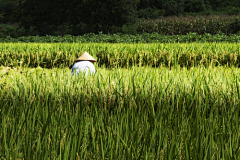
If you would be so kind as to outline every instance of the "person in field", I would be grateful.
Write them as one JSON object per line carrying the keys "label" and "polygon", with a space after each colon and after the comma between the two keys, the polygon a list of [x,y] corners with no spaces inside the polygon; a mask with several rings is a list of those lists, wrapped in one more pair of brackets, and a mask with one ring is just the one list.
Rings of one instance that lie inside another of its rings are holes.
{"label": "person in field", "polygon": [[77,77],[79,73],[79,72],[83,72],[86,75],[95,73],[95,68],[93,64],[93,62],[97,62],[96,61],[90,54],[89,55],[86,51],[82,53],[82,55],[75,60],[75,63],[72,67],[72,77],[75,73]]}

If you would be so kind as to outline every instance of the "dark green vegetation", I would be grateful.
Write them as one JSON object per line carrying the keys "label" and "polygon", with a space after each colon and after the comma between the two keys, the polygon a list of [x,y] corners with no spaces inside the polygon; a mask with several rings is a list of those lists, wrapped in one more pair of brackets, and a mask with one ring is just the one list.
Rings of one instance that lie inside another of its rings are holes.
{"label": "dark green vegetation", "polygon": [[222,34],[229,35],[240,32],[240,21],[239,16],[177,16],[179,17],[173,16],[175,17],[163,17],[156,19],[144,20],[140,20],[138,21],[137,30],[138,32],[143,33],[147,32],[148,33],[152,33],[156,32],[160,34],[169,35],[185,35],[191,33],[195,33],[199,35],[202,35],[207,33],[210,34]]}
{"label": "dark green vegetation", "polygon": [[223,42],[221,43],[152,43],[146,44],[142,43],[136,44],[130,44],[122,43],[118,44],[100,43],[4,43],[0,44],[0,64],[11,67],[35,67],[39,66],[44,68],[65,67],[69,67],[73,65],[74,61],[82,52],[86,51],[92,55],[98,60],[96,64],[100,67],[104,66],[109,68],[118,67],[125,68],[133,66],[149,66],[156,67],[161,66],[171,68],[174,66],[178,65],[189,68],[199,66],[231,66],[240,67],[240,43],[229,43]]}
{"label": "dark green vegetation", "polygon": [[6,67],[1,67],[0,72],[0,153],[0,159],[115,159],[218,159],[239,159],[240,155],[239,145],[240,135],[239,117],[240,110],[239,69],[219,67],[209,68],[200,67],[189,70],[176,68],[172,70],[165,68],[142,68],[122,69],[117,68],[109,70],[99,68],[97,74],[86,78],[83,74],[76,78],[71,76],[69,69],[44,69],[38,68],[34,69],[20,68],[12,70]]}
{"label": "dark green vegetation", "polygon": [[[60,35],[62,36],[66,34],[75,35],[81,35],[87,33],[97,33],[102,31],[104,33],[118,33],[116,32],[135,34],[145,32],[151,32],[151,28],[156,26],[146,27],[145,23],[143,29],[140,22],[145,19],[149,20],[158,19],[162,20],[169,16],[176,16],[181,19],[182,16],[211,15],[229,15],[227,18],[227,24],[230,20],[235,29],[231,30],[214,30],[215,33],[221,31],[226,34],[235,33],[240,30],[239,27],[239,20],[232,21],[231,15],[239,15],[240,11],[240,4],[238,0],[233,0],[229,1],[223,0],[160,0],[79,0],[40,0],[0,0],[0,18],[1,22],[0,27],[0,37],[7,37],[5,36],[17,37],[31,35],[37,35],[41,36],[50,35]],[[176,22],[176,26],[170,24],[167,29],[165,24],[162,29],[158,26],[158,30],[162,30],[167,33],[170,31],[171,36],[173,31],[179,32],[175,27],[188,29],[187,25],[191,25],[191,21],[196,20],[197,23],[205,27],[204,20],[199,22],[198,17],[191,17],[190,24],[185,24],[181,20]],[[216,28],[222,27],[226,21],[221,20],[222,24],[219,22],[215,23]],[[208,28],[203,31],[200,26],[201,31],[195,33],[201,34],[206,32],[212,34],[216,34],[212,32],[209,32]],[[210,19],[215,19],[214,16],[210,16]],[[219,19],[223,19],[227,16],[224,16]],[[180,34],[185,34],[185,32],[181,32]]]}
{"label": "dark green vegetation", "polygon": [[8,37],[4,38],[0,38],[0,42],[12,42],[10,43],[18,42],[22,42],[27,43],[31,42],[38,43],[73,43],[71,42],[78,43],[169,43],[178,42],[182,43],[197,42],[240,42],[240,33],[236,34],[226,35],[220,32],[220,33],[213,35],[207,33],[200,35],[196,33],[189,33],[185,35],[166,35],[155,33],[146,33],[133,35],[125,34],[102,34],[101,32],[98,34],[91,33],[80,36],[78,36],[66,35],[62,37],[60,36],[49,36],[51,35],[43,36],[29,36],[25,37],[25,36],[17,38]]}

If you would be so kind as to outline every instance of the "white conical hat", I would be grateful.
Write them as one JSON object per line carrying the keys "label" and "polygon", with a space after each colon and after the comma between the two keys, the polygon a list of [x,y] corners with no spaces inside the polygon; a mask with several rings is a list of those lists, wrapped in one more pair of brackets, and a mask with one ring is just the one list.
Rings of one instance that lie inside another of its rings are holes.
{"label": "white conical hat", "polygon": [[80,61],[85,61],[96,62],[96,61],[90,54],[85,51],[86,52],[83,52],[81,56],[76,59],[75,62]]}

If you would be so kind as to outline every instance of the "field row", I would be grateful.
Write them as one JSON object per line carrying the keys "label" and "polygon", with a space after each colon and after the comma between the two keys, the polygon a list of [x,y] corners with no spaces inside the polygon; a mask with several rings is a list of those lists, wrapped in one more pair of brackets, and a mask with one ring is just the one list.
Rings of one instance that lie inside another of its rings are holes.
{"label": "field row", "polygon": [[155,32],[167,35],[178,35],[187,34],[193,32],[194,32],[200,35],[205,33],[216,34],[220,32],[224,33],[229,35],[233,33],[237,33],[239,30],[239,23],[240,21],[239,16],[199,16],[193,17],[191,16],[187,17],[183,17],[179,16],[181,17],[162,17],[158,19],[144,19],[139,21],[138,31],[141,32],[153,33]]}
{"label": "field row", "polygon": [[86,76],[72,77],[69,69],[44,69],[40,68],[30,69],[25,68],[11,69],[7,67],[1,67],[0,72],[0,145],[0,159],[40,159],[44,158],[61,159],[106,159],[151,159],[238,159],[240,155],[239,144],[240,137],[239,116],[239,93],[240,70],[235,68],[216,67],[212,68],[195,68],[188,70],[186,68],[170,70],[166,68],[153,69],[148,67],[125,69],[97,69],[97,73],[92,76]]}
{"label": "field row", "polygon": [[179,42],[179,43],[202,42],[232,42],[232,43],[236,42],[240,42],[240,34],[233,34],[227,35],[221,32],[214,34],[207,33],[201,34],[200,35],[195,32],[191,32],[184,35],[166,35],[155,32],[156,33],[145,33],[132,35],[128,34],[104,34],[100,33],[96,34],[92,33],[88,33],[81,36],[66,35],[62,36],[53,36],[49,35],[43,36],[27,36],[15,38],[9,37],[9,36],[5,38],[0,38],[0,42],[9,43],[7,42],[14,43],[18,42],[29,43],[63,43],[61,42],[68,43],[174,43]]}
{"label": "field row", "polygon": [[119,44],[97,43],[0,43],[0,64],[4,66],[17,67],[17,66],[28,67],[36,67],[38,66],[46,68],[60,67],[64,66],[69,67],[73,65],[74,61],[82,52],[86,51],[92,55],[97,59],[96,66],[105,66],[110,68],[117,67],[146,66],[158,67],[159,66],[167,67],[171,68],[172,66],[179,65],[182,67],[188,67],[188,68],[201,65],[206,66],[231,66],[240,67],[240,43],[162,43],[140,44]]}

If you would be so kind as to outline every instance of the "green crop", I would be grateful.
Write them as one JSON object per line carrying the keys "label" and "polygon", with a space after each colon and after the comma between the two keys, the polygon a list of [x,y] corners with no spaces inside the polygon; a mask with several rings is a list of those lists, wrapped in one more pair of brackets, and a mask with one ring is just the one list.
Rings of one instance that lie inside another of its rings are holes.
{"label": "green crop", "polygon": [[7,159],[239,159],[240,154],[239,145],[239,95],[240,70],[236,68],[214,67],[195,67],[191,69],[175,67],[172,71],[168,68],[132,67],[128,69],[112,68],[97,68],[97,74],[90,76],[71,77],[70,69],[66,68],[45,69],[41,68],[23,68],[11,69],[3,66],[0,71],[0,159]]}
{"label": "green crop", "polygon": [[130,44],[119,44],[97,43],[53,43],[49,44],[43,43],[0,43],[0,64],[4,66],[15,67],[21,66],[22,67],[35,67],[39,66],[44,68],[63,67],[71,67],[73,64],[75,59],[85,51],[86,51],[92,55],[97,59],[97,65],[101,67],[104,66],[109,68],[118,67],[122,67],[127,68],[135,65],[142,66],[148,66],[157,67],[161,66],[170,68],[177,64],[183,67],[190,68],[196,66],[231,66],[240,67],[240,45],[237,43],[172,43]]}
{"label": "green crop", "polygon": [[139,20],[139,24],[137,29],[139,33],[140,32],[154,33],[155,32],[160,34],[169,35],[185,35],[193,32],[198,34],[199,35],[206,34],[204,33],[213,34],[224,33],[227,35],[238,32],[235,27],[240,26],[237,24],[239,20],[239,15],[237,16],[219,16],[215,15],[217,16],[179,16],[163,17],[156,19],[145,19]]}

